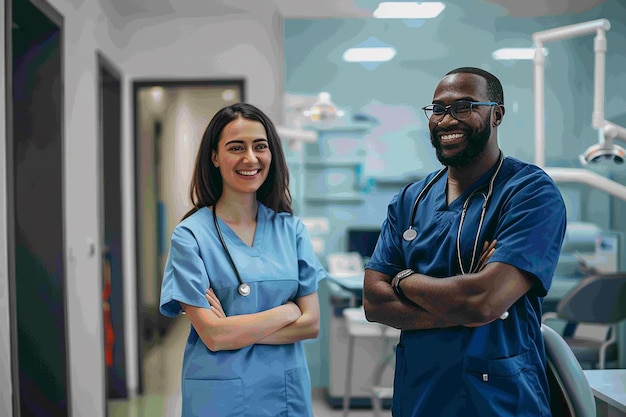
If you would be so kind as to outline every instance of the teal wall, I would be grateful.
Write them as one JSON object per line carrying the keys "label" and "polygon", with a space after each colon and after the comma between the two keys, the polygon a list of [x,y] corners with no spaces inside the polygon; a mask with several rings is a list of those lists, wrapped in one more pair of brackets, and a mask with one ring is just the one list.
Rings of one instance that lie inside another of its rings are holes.
{"label": "teal wall", "polygon": [[[482,67],[496,74],[503,82],[507,112],[499,133],[500,145],[506,154],[532,162],[534,158],[534,126],[533,61],[502,62],[491,59],[491,52],[502,47],[531,47],[533,32],[606,17],[612,24],[607,36],[605,115],[607,119],[623,126],[626,121],[626,5],[623,1],[610,0],[581,14],[535,18],[508,17],[500,6],[480,0],[451,1],[439,18],[411,24],[401,20],[361,19],[287,19],[284,24],[285,38],[285,93],[316,95],[320,91],[329,91],[335,103],[347,112],[347,118],[358,113],[366,113],[379,121],[363,139],[366,153],[362,174],[384,180],[418,176],[439,167],[429,143],[426,121],[420,108],[431,101],[433,90],[440,77],[451,68],[468,65]],[[594,59],[592,34],[581,37],[545,44],[549,51],[545,67],[546,139],[546,166],[580,167],[577,155],[598,140],[597,132],[591,128]],[[565,192],[572,200],[569,218],[596,221],[603,227],[613,227],[619,219],[606,217],[609,201],[600,193]],[[371,69],[357,63],[345,63],[341,57],[345,50],[372,37],[397,48],[396,58]],[[624,167],[595,168],[621,179],[626,175]],[[585,206],[588,197],[602,202],[598,208]]]}
{"label": "teal wall", "polygon": [[[297,214],[301,216],[323,216],[329,219],[332,229],[326,237],[325,253],[346,249],[345,232],[348,227],[379,226],[385,218],[387,203],[403,184],[418,178],[439,167],[428,139],[427,122],[420,108],[431,101],[433,91],[440,77],[451,69],[462,66],[478,66],[494,73],[502,81],[505,94],[506,115],[499,132],[499,143],[505,154],[534,162],[534,106],[532,61],[503,62],[492,60],[491,53],[501,47],[532,47],[532,34],[539,31],[602,18],[610,20],[611,28],[607,33],[605,119],[626,127],[626,3],[620,0],[608,0],[601,5],[577,14],[529,18],[508,16],[501,6],[482,0],[457,0],[448,2],[445,11],[437,19],[421,21],[383,20],[370,18],[350,19],[285,19],[285,94],[313,96],[322,91],[330,92],[336,105],[347,113],[339,121],[335,130],[331,127],[320,130],[320,143],[305,145],[303,154],[288,150],[292,172],[305,173],[294,187]],[[546,44],[549,52],[545,66],[546,140],[545,165],[581,168],[578,155],[599,139],[591,124],[594,67],[593,34],[580,37]],[[575,184],[559,184],[568,206],[568,220],[592,221],[604,228],[626,232],[626,204],[599,191]],[[344,62],[341,55],[347,49],[370,38],[394,46],[398,52],[393,60],[373,66]],[[356,124],[360,130],[360,152],[347,155],[341,167],[320,166],[319,160],[336,156],[330,141],[346,137],[345,129]],[[344,174],[338,190],[324,190],[315,180],[325,169],[354,170],[354,175]],[[626,167],[603,165],[588,167],[626,185]],[[340,193],[351,190],[356,197],[324,201],[308,197],[321,192]],[[328,352],[316,352],[317,348],[324,350],[327,342],[324,334],[308,349],[315,357],[327,357]],[[323,367],[313,370],[313,385],[326,385],[328,376]],[[353,116],[366,114],[374,123],[354,123]],[[622,349],[622,363],[626,364],[626,349]]]}

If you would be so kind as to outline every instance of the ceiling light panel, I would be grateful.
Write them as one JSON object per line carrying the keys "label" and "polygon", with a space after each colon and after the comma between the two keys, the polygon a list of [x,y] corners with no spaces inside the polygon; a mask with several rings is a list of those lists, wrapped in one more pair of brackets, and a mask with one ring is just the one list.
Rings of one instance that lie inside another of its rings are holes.
{"label": "ceiling light panel", "polygon": [[[502,48],[492,52],[492,58],[495,60],[533,60],[534,58],[536,48]],[[544,57],[548,55],[548,50],[545,48],[542,49]]]}
{"label": "ceiling light panel", "polygon": [[445,4],[441,2],[381,2],[373,13],[373,17],[384,19],[431,19],[437,17],[445,8]]}
{"label": "ceiling light panel", "polygon": [[343,57],[344,61],[349,62],[385,62],[391,60],[396,54],[395,48],[391,47],[357,47],[349,49],[344,52]]}

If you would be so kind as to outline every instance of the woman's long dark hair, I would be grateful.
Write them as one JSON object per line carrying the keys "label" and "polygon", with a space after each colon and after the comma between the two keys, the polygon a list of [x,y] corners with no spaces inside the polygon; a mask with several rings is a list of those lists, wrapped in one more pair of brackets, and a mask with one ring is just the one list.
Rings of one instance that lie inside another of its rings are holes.
{"label": "woman's long dark hair", "polygon": [[218,143],[225,127],[234,120],[240,118],[259,122],[264,126],[272,156],[268,176],[257,192],[257,200],[277,212],[286,212],[293,215],[292,201],[289,189],[289,173],[281,142],[273,123],[261,110],[250,104],[244,103],[237,103],[223,108],[215,114],[209,123],[204,133],[196,158],[190,189],[190,195],[193,208],[183,216],[183,220],[201,208],[215,205],[223,190],[223,181],[219,170],[212,162],[212,152],[218,150]]}

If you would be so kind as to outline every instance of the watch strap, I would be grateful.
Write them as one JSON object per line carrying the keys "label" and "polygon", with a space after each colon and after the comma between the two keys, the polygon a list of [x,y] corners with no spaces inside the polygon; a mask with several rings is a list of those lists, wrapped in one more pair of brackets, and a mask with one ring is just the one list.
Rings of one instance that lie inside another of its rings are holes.
{"label": "watch strap", "polygon": [[410,301],[403,292],[400,286],[401,281],[407,277],[415,273],[416,272],[409,268],[401,271],[395,276],[395,283],[393,287],[394,291],[398,297],[406,301]]}

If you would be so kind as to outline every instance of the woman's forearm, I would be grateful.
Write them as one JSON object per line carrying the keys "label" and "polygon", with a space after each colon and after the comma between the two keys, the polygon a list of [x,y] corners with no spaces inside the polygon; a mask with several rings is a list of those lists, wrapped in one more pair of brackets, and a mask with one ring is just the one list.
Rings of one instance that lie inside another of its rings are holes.
{"label": "woman's forearm", "polygon": [[319,319],[313,319],[312,317],[303,315],[296,321],[278,330],[257,342],[260,344],[284,344],[293,343],[301,340],[312,339],[318,336],[319,332]]}
{"label": "woman's forearm", "polygon": [[310,339],[317,337],[319,333],[320,322],[319,307],[319,300],[316,292],[315,293],[296,299],[295,302],[302,312],[302,315],[294,322],[280,329],[259,341],[258,343],[265,344],[282,344],[293,343],[301,340]]}
{"label": "woman's forearm", "polygon": [[210,309],[200,308],[184,305],[185,310],[199,336],[210,350],[214,351],[239,349],[254,344],[296,321],[301,317],[301,312],[296,304],[289,302],[283,305],[257,313],[232,316],[228,317],[219,317]]}

